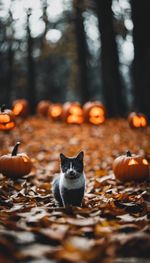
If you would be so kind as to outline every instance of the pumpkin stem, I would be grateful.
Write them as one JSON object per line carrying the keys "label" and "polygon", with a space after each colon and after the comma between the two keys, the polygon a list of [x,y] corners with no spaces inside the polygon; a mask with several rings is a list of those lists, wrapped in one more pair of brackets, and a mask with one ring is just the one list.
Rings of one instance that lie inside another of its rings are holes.
{"label": "pumpkin stem", "polygon": [[6,108],[4,103],[1,107],[1,112],[4,112],[5,108]]}
{"label": "pumpkin stem", "polygon": [[132,155],[130,151],[127,151],[126,153],[127,157],[131,157]]}
{"label": "pumpkin stem", "polygon": [[18,151],[18,148],[20,144],[20,142],[17,142],[13,149],[12,154],[10,155],[15,156],[16,156]]}

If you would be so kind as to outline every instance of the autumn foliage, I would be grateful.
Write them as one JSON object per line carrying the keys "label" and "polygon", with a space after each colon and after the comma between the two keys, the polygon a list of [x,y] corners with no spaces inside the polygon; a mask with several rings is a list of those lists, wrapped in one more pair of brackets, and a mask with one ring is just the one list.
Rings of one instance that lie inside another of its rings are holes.
{"label": "autumn foliage", "polygon": [[[150,158],[150,128],[148,127],[142,130],[131,129],[128,124],[127,120],[107,120],[104,124],[97,126],[84,123],[81,125],[69,125],[65,123],[53,122],[48,119],[37,117],[33,117],[17,123],[17,127],[11,131],[6,133],[1,130],[0,137],[0,154],[4,155],[11,152],[16,141],[20,141],[20,152],[25,152],[31,158],[33,165],[31,173],[22,179],[14,181],[0,174],[0,263],[35,262],[41,263],[54,262],[131,262],[128,258],[134,258],[136,263],[140,257],[145,263],[150,257],[150,229],[149,225],[150,211],[150,202],[149,181],[137,183],[132,181],[124,183],[116,180],[112,170],[112,164],[115,158],[129,150],[133,153],[143,155],[149,162]],[[61,151],[68,156],[76,155],[82,149],[85,155],[84,162],[84,168],[87,180],[86,192],[82,207],[73,207],[63,208],[58,206],[53,197],[51,191],[51,183],[53,179],[59,172],[59,155]]]}

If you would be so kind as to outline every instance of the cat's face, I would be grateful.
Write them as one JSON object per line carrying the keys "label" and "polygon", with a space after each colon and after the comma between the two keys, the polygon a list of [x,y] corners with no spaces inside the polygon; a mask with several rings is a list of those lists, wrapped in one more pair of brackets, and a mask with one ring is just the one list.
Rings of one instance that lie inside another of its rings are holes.
{"label": "cat's face", "polygon": [[61,165],[61,170],[63,174],[64,172],[65,177],[71,179],[77,178],[78,177],[82,174],[83,170],[83,158],[84,154],[85,153],[81,152],[75,157],[69,158],[65,156],[65,155],[61,153],[60,155]]}

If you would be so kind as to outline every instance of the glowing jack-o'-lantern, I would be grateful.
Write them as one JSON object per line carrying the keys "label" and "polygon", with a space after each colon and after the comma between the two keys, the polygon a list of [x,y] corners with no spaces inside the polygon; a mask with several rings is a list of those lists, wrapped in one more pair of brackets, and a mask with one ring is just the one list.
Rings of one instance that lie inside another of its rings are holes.
{"label": "glowing jack-o'-lantern", "polygon": [[84,120],[84,116],[82,107],[81,106],[78,102],[66,102],[64,105],[64,119],[66,123],[71,124],[82,124]]}
{"label": "glowing jack-o'-lantern", "polygon": [[4,175],[13,179],[21,178],[23,176],[29,173],[30,173],[32,167],[32,163],[29,157],[24,153],[17,154],[18,148],[18,147],[20,144],[20,142],[17,142],[11,154],[4,155],[0,157],[0,172]]}
{"label": "glowing jack-o'-lantern", "polygon": [[123,181],[141,181],[145,180],[149,178],[149,165],[147,160],[143,157],[138,155],[133,155],[133,157],[129,151],[128,151],[126,155],[123,155],[116,158],[113,163],[113,170],[115,175],[118,180]]}
{"label": "glowing jack-o'-lantern", "polygon": [[47,117],[48,115],[48,111],[49,107],[51,104],[51,102],[47,100],[41,100],[37,105],[37,106],[36,110],[38,115],[40,116]]}
{"label": "glowing jack-o'-lantern", "polygon": [[95,125],[99,125],[103,123],[104,123],[105,119],[106,112],[105,114],[105,108],[102,103],[101,103],[97,101],[93,102],[89,102],[85,103],[83,108],[84,112],[84,115],[85,121]]}
{"label": "glowing jack-o'-lantern", "polygon": [[51,119],[55,121],[59,121],[62,120],[63,116],[63,106],[61,104],[57,103],[58,104],[51,104],[49,107],[48,111],[48,115]]}
{"label": "glowing jack-o'-lantern", "polygon": [[5,105],[2,105],[0,112],[0,130],[4,131],[8,131],[12,129],[16,126],[15,117],[15,116],[11,110],[7,109],[5,109]]}
{"label": "glowing jack-o'-lantern", "polygon": [[18,99],[14,101],[12,105],[12,110],[15,116],[24,118],[28,116],[29,112],[29,105],[27,100],[25,99]]}
{"label": "glowing jack-o'-lantern", "polygon": [[148,120],[145,114],[141,113],[140,113],[133,112],[129,114],[128,119],[129,124],[131,128],[143,128],[147,127],[148,123]]}

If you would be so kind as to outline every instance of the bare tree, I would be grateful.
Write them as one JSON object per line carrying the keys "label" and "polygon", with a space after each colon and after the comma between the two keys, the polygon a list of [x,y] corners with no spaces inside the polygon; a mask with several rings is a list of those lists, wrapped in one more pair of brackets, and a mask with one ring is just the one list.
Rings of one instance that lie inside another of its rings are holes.
{"label": "bare tree", "polygon": [[30,21],[31,9],[28,9],[27,12],[27,61],[28,79],[27,97],[27,98],[29,102],[30,108],[31,113],[34,113],[36,100],[35,93],[36,95],[35,78],[35,69],[33,55],[33,39],[31,35],[30,25]]}
{"label": "bare tree", "polygon": [[7,23],[8,30],[6,31],[8,32],[7,37],[7,47],[8,45],[7,54],[7,74],[6,85],[4,94],[4,101],[6,105],[10,107],[11,91],[12,93],[13,83],[13,74],[14,58],[13,41],[14,35],[13,22],[13,18],[11,10],[9,10],[9,15]]}
{"label": "bare tree", "polygon": [[90,95],[87,78],[87,58],[88,50],[86,40],[86,36],[84,27],[83,14],[82,15],[83,7],[83,0],[75,0],[73,1],[74,11],[75,30],[76,35],[77,45],[78,60],[79,70],[80,90],[81,102],[83,103],[89,100],[90,99]]}
{"label": "bare tree", "polygon": [[149,101],[150,95],[150,34],[149,23],[150,5],[150,1],[148,0],[143,0],[142,2],[139,0],[131,0],[132,13],[132,17],[134,26],[133,31],[134,54],[133,69],[133,89],[135,101],[135,109],[149,115],[150,111],[150,105]]}
{"label": "bare tree", "polygon": [[125,102],[125,98],[123,95],[123,86],[119,70],[119,63],[117,47],[113,25],[113,15],[111,7],[112,5],[112,0],[96,0],[98,20],[99,22],[99,28],[101,39],[101,60],[102,72],[103,92],[104,98],[107,111],[109,117],[117,116],[121,116],[125,114],[125,109],[126,107]]}

